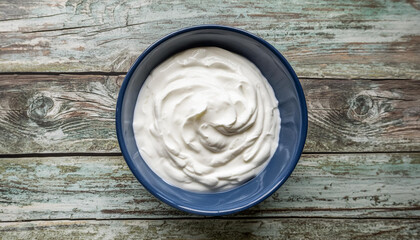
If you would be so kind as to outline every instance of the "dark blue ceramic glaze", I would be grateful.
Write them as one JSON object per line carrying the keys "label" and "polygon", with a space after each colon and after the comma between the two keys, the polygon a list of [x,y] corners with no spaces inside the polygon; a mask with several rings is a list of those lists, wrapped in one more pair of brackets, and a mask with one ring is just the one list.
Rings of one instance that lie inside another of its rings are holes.
{"label": "dark blue ceramic glaze", "polygon": [[[287,179],[294,169],[299,159],[304,146],[307,132],[307,109],[303,91],[296,74],[284,57],[272,46],[264,40],[245,31],[230,27],[215,25],[203,25],[188,28],[172,33],[153,44],[141,54],[127,74],[125,78],[119,93],[116,111],[116,127],[118,139],[122,153],[128,165],[135,176],[147,190],[162,201],[178,209],[195,214],[216,216],[230,214],[246,209],[257,204],[265,199],[278,189]],[[201,46],[216,46],[244,56],[256,65],[267,79],[273,88],[277,99],[281,118],[281,128],[278,148],[267,166],[259,175],[242,185],[228,191],[211,193],[200,193],[187,191],[167,184],[150,169],[140,155],[135,142],[132,124],[134,109],[139,91],[150,72],[159,64],[176,53],[189,48]]]}

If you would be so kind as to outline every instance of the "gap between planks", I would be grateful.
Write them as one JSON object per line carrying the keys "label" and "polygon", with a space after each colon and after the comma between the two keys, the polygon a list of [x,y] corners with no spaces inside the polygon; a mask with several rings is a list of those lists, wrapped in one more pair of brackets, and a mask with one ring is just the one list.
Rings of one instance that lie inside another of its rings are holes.
{"label": "gap between planks", "polygon": [[[54,76],[63,75],[82,75],[103,76],[118,76],[125,75],[128,73],[126,72],[109,72],[93,71],[91,72],[0,72],[0,75],[50,75]],[[391,81],[395,80],[402,81],[408,81],[417,80],[419,79],[401,78],[350,78],[322,77],[324,78],[314,77],[300,77],[298,76],[299,79],[314,80],[359,80],[382,81]]]}
{"label": "gap between planks", "polygon": [[162,217],[152,218],[154,217],[146,218],[72,218],[41,219],[33,219],[10,221],[0,221],[0,223],[6,223],[33,222],[42,221],[47,222],[70,221],[151,221],[174,220],[197,220],[201,221],[212,220],[254,220],[277,219],[314,219],[349,220],[406,220],[420,220],[420,218],[412,217],[407,218],[403,217],[346,217],[326,217],[294,216],[274,216],[256,217],[242,216],[238,217],[224,216],[211,217],[207,216],[200,216],[198,215],[194,217],[168,217],[166,218]]}
{"label": "gap between planks", "polygon": [[[122,156],[122,152],[102,152],[104,153],[99,152],[95,153],[96,152],[78,152],[68,153],[62,152],[64,153],[36,153],[14,154],[0,154],[0,158],[28,158],[35,157],[39,158],[56,157],[92,157],[90,156],[97,157],[105,157]],[[335,155],[339,154],[346,155],[369,154],[373,155],[376,154],[413,154],[420,153],[420,151],[389,151],[359,152],[307,152],[303,151],[301,155]]]}

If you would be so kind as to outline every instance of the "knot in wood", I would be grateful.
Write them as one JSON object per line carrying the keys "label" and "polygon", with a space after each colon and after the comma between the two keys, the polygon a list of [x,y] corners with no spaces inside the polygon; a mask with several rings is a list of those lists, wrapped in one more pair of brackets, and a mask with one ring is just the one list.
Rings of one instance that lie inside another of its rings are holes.
{"label": "knot in wood", "polygon": [[33,99],[29,106],[28,113],[29,118],[33,119],[34,120],[42,120],[52,108],[54,105],[54,101],[49,97],[44,96],[40,96]]}
{"label": "knot in wood", "polygon": [[368,95],[362,94],[356,96],[350,100],[350,106],[348,112],[348,118],[356,120],[362,122],[367,122],[377,117],[378,115],[378,109],[377,105],[373,99]]}

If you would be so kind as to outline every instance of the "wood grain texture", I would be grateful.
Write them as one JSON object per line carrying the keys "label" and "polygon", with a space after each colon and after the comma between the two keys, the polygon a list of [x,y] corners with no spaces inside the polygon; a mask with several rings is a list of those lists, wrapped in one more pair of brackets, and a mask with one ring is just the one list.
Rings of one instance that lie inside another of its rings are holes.
{"label": "wood grain texture", "polygon": [[97,239],[105,240],[110,239],[218,239],[222,240],[247,239],[320,239],[324,240],[347,239],[419,239],[420,222],[415,220],[394,220],[372,219],[368,220],[340,219],[308,219],[282,218],[280,219],[219,219],[197,220],[154,220],[94,221],[64,221],[0,223],[0,232],[4,239]]}
{"label": "wood grain texture", "polygon": [[159,1],[113,0],[102,1],[88,0],[58,0],[53,2],[46,0],[39,1],[35,4],[29,0],[23,1],[8,1],[0,3],[0,72],[85,72],[89,71],[118,72],[126,72],[134,61],[145,48],[163,36],[180,28],[200,24],[222,24],[241,28],[261,36],[282,52],[291,63],[300,77],[355,78],[369,78],[418,79],[420,71],[420,24],[419,3],[415,1],[350,1],[346,0],[330,1],[326,0],[310,1],[299,0],[278,2],[269,0],[259,1],[183,1],[163,0]]}
{"label": "wood grain texture", "polygon": [[[64,75],[0,75],[0,146],[0,154],[46,153],[103,152],[120,152],[115,132],[115,108],[118,91],[124,76],[78,75]],[[367,80],[301,79],[306,96],[309,114],[309,132],[304,152],[321,152],[418,151],[420,147],[420,100],[418,96],[420,85],[420,80],[383,80],[379,81]]]}
{"label": "wood grain texture", "polygon": [[71,75],[44,75],[40,76],[34,75],[1,75],[0,80],[0,133],[0,153],[61,152],[114,152],[119,151],[115,130],[115,110],[117,94],[123,77],[118,77]]}
{"label": "wood grain texture", "polygon": [[420,80],[404,81],[387,80],[383,81],[367,81],[355,80],[351,81],[331,80],[320,80],[302,79],[302,83],[307,101],[309,125],[308,136],[304,151],[338,152],[383,151],[387,152],[394,151],[420,151],[420,100],[417,96],[420,92]]}
{"label": "wood grain texture", "polygon": [[[198,217],[174,209],[159,201],[145,190],[131,173],[122,157],[56,157],[34,158],[0,158],[0,221],[15,221],[41,219],[97,219]],[[335,154],[307,154],[303,155],[296,169],[286,183],[268,199],[256,206],[232,217],[329,217],[352,218],[420,218],[420,153],[413,154],[353,154],[349,155]]]}

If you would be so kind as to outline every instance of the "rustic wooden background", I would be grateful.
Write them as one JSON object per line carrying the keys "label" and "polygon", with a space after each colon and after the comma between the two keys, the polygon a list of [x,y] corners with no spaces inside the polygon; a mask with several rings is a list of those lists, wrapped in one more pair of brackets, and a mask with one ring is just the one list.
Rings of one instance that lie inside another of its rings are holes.
{"label": "rustic wooden background", "polygon": [[[23,1],[0,0],[0,239],[108,239],[112,238],[129,239],[137,238],[236,239],[308,238],[331,239],[419,239],[420,229],[420,1],[357,0],[232,1],[76,0],[57,0]],[[309,131],[304,153],[296,169],[285,185],[263,203],[241,213],[221,218],[206,218],[180,212],[158,201],[137,182],[123,160],[116,140],[114,116],[118,91],[125,74],[130,66],[146,47],[164,35],[183,27],[207,23],[234,26],[253,32],[267,40],[283,53],[297,72],[306,94],[309,113]]]}

